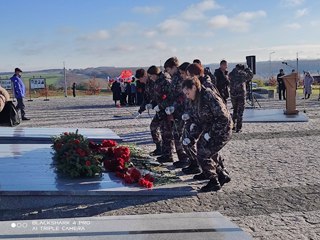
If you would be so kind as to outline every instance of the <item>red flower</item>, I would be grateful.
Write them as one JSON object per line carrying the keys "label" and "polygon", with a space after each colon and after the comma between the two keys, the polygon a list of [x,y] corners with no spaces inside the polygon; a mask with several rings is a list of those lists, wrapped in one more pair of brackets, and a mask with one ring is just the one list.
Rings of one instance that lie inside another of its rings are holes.
{"label": "red flower", "polygon": [[80,157],[85,157],[87,154],[85,151],[80,148],[78,148],[77,147],[76,152]]}
{"label": "red flower", "polygon": [[162,97],[162,100],[165,100],[167,97],[168,96],[164,94]]}
{"label": "red flower", "polygon": [[154,182],[155,179],[154,178],[151,174],[147,174],[144,176],[144,180],[145,179],[151,182]]}
{"label": "red flower", "polygon": [[54,145],[57,150],[60,150],[61,149],[63,145],[59,142],[56,142]]}
{"label": "red flower", "polygon": [[143,178],[140,178],[138,183],[140,184],[138,185],[148,188],[152,188],[153,187],[153,183]]}
{"label": "red flower", "polygon": [[74,141],[75,144],[80,144],[80,140],[76,139]]}
{"label": "red flower", "polygon": [[138,182],[142,175],[141,175],[140,171],[136,168],[131,168],[129,171],[131,178],[136,182]]}
{"label": "red flower", "polygon": [[126,162],[128,162],[130,158],[130,151],[128,147],[125,147],[121,146],[114,149],[114,155],[115,159],[119,158],[123,158]]}
{"label": "red flower", "polygon": [[132,184],[134,182],[130,175],[125,175],[124,178],[125,183],[130,184]]}
{"label": "red flower", "polygon": [[91,162],[87,160],[85,163],[86,166],[91,166]]}
{"label": "red flower", "polygon": [[121,172],[117,171],[119,172],[116,172],[116,176],[123,179],[125,178],[125,174]]}
{"label": "red flower", "polygon": [[117,146],[117,143],[115,141],[109,140],[103,140],[102,142],[102,146],[105,147],[113,147]]}
{"label": "red flower", "polygon": [[68,132],[64,132],[64,135],[67,136],[70,134]]}
{"label": "red flower", "polygon": [[106,160],[105,159],[104,164],[105,169],[110,170],[108,171],[114,172],[116,171],[119,165],[117,161],[115,160]]}

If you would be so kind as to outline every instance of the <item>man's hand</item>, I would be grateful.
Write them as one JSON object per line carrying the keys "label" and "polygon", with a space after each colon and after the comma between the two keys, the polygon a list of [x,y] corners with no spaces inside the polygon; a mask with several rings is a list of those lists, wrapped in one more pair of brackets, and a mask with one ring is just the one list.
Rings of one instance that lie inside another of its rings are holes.
{"label": "man's hand", "polygon": [[139,112],[136,112],[131,115],[135,118],[137,118],[141,117],[141,114]]}
{"label": "man's hand", "polygon": [[210,133],[205,133],[204,135],[204,139],[207,141],[209,141],[211,138],[209,134]]}
{"label": "man's hand", "polygon": [[168,106],[170,107],[166,107],[165,111],[167,115],[169,115],[173,114],[173,113],[175,110],[174,106]]}
{"label": "man's hand", "polygon": [[186,113],[182,115],[182,120],[185,121],[189,120],[190,118],[189,114]]}
{"label": "man's hand", "polygon": [[160,109],[158,105],[157,104],[154,108],[155,111],[158,112],[160,111]]}
{"label": "man's hand", "polygon": [[189,145],[191,142],[192,141],[188,138],[187,138],[183,139],[182,145],[183,144],[185,146]]}
{"label": "man's hand", "polygon": [[152,109],[152,104],[146,104],[145,106],[146,110],[148,110]]}

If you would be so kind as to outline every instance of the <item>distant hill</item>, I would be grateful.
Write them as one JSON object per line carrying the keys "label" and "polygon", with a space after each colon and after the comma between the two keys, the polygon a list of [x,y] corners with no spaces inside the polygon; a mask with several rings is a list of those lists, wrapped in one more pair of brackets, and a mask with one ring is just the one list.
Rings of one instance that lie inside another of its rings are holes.
{"label": "distant hill", "polygon": [[[119,76],[122,70],[126,69],[130,69],[134,73],[139,67],[111,67],[108,66],[104,67],[93,67],[82,69],[69,69],[67,72],[68,87],[74,82],[81,84],[95,78],[104,83],[108,77],[111,78],[115,78]],[[281,68],[287,73],[291,72],[292,69],[296,68],[296,61],[290,60],[292,61],[287,61],[287,66],[280,61],[271,61],[271,72],[270,69],[270,61],[256,62],[256,74],[255,78],[265,80],[269,78],[271,74],[275,77]],[[64,85],[63,70],[61,69],[46,69],[44,70],[25,72],[23,74],[25,81],[33,76],[37,77],[41,76],[47,78],[47,84],[50,85],[51,84],[60,87]],[[299,60],[299,72],[305,71],[309,71],[313,74],[319,74],[320,68],[320,60]],[[205,64],[206,67],[209,66],[212,72],[220,66],[216,62],[211,64]],[[12,76],[12,72],[0,72],[0,78],[8,78]],[[228,68],[230,72],[237,63],[228,63]],[[146,69],[149,67],[141,67]]]}

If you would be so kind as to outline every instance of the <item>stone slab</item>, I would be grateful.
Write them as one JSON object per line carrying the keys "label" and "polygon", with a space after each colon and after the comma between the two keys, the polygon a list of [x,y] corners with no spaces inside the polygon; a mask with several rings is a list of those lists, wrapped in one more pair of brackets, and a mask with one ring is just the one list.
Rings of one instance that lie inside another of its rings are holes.
{"label": "stone slab", "polygon": [[239,240],[248,240],[253,239],[236,225],[218,212],[204,212],[200,213],[194,212],[192,213],[181,213],[161,214],[139,215],[113,216],[105,217],[72,218],[56,219],[29,220],[25,221],[4,221],[0,222],[0,239],[65,239],[129,239],[136,240],[149,239],[147,240],[160,239],[181,239],[185,240],[192,239]]}
{"label": "stone slab", "polygon": [[64,178],[57,175],[51,165],[52,161],[52,150],[50,144],[0,144],[0,195],[102,195],[106,194],[109,195],[195,195],[196,193],[191,186],[181,183],[174,184],[157,187],[151,190],[132,185],[124,185],[123,182],[112,173],[103,173],[102,177],[83,179],[76,179]]}
{"label": "stone slab", "polygon": [[[70,128],[33,128],[23,127],[17,126],[19,127],[0,127],[0,143],[52,143],[51,138],[65,132],[74,132],[78,129]],[[98,142],[105,139],[114,140],[120,142],[122,141],[121,137],[114,132],[110,129],[106,128],[79,128],[78,133],[83,135],[89,139],[89,140],[98,141]]]}
{"label": "stone slab", "polygon": [[245,109],[243,117],[243,122],[246,123],[251,123],[272,122],[308,122],[308,118],[306,114],[300,111],[298,115],[285,115],[283,110],[281,109]]}

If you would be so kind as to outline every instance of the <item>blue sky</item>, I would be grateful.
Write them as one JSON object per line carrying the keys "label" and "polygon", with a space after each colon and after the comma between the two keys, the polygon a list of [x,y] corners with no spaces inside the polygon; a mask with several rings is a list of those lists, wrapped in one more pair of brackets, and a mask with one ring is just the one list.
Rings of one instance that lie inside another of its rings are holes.
{"label": "blue sky", "polygon": [[160,1],[132,0],[27,0],[0,0],[1,17],[0,26],[1,32],[0,57],[0,71],[11,71],[16,65],[26,71],[53,68],[61,68],[65,60],[67,68],[81,68],[103,66],[143,66],[158,65],[171,56],[177,56],[181,62],[191,61],[195,58],[201,59],[203,63],[216,63],[223,59],[233,62],[244,62],[247,55],[256,55],[257,61],[276,60],[284,60],[295,59],[298,52],[300,59],[320,59],[320,19],[318,12],[320,8],[320,0],[271,0],[265,1],[259,0],[202,0],[198,1],[184,0],[164,0]]}

